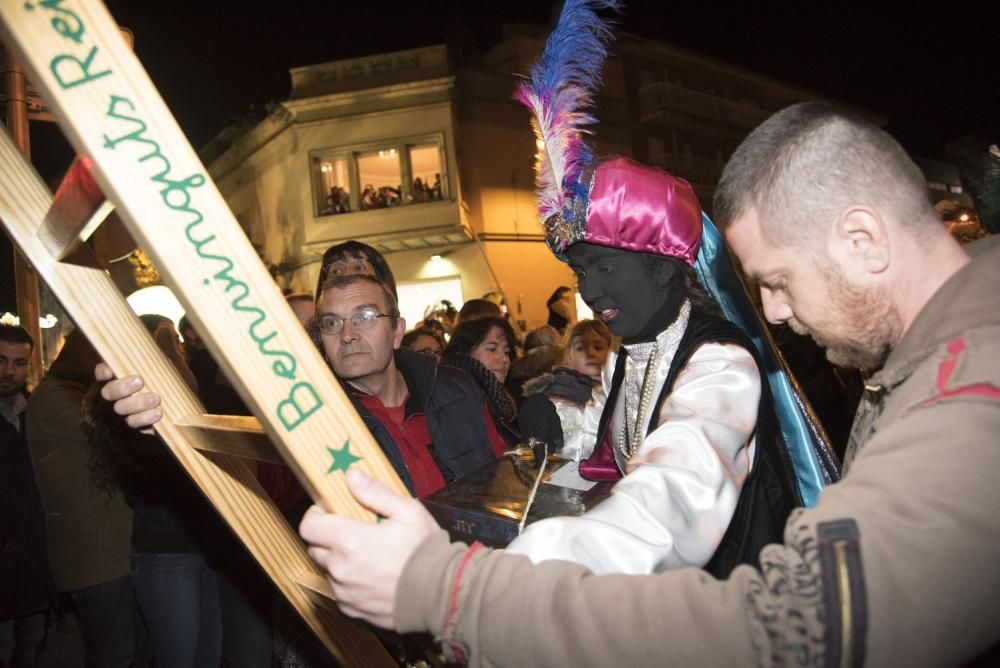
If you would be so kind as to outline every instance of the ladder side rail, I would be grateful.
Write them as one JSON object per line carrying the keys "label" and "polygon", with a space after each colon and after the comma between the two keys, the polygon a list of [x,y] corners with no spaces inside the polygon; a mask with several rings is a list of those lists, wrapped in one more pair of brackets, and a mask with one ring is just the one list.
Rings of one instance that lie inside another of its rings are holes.
{"label": "ladder side rail", "polygon": [[[346,487],[336,452],[361,459],[345,459],[403,494],[406,490],[293,314],[227,206],[104,6],[95,0],[47,3],[0,0],[0,26],[7,44],[16,51],[78,153],[93,160],[95,178],[135,238],[154,261],[162,277],[183,304],[212,353],[313,500],[328,510],[372,521],[375,516],[355,502]],[[116,374],[145,373],[144,369],[111,365]]]}
{"label": "ladder side rail", "polygon": [[259,484],[247,462],[237,457],[212,453],[203,455],[196,451],[203,431],[182,426],[188,416],[204,412],[201,405],[125,302],[107,272],[100,267],[84,245],[66,262],[58,262],[46,249],[36,233],[52,199],[42,181],[13,144],[6,132],[0,132],[0,218],[8,233],[102,357],[114,368],[141,370],[149,388],[162,396],[164,416],[157,425],[157,432],[186,471],[285,596],[335,657],[345,665],[384,666],[395,665],[373,634],[344,617],[329,601],[323,602],[300,583],[324,577],[306,553],[303,544]]}

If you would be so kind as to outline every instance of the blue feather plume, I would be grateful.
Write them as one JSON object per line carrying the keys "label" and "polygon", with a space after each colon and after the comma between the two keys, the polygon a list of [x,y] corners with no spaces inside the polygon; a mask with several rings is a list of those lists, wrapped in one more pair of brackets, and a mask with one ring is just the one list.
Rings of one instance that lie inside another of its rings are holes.
{"label": "blue feather plume", "polygon": [[531,69],[529,80],[520,85],[515,97],[531,109],[533,128],[542,145],[536,160],[536,185],[539,214],[553,250],[559,253],[570,243],[583,238],[583,221],[571,211],[586,211],[584,204],[589,194],[589,183],[582,183],[581,174],[594,161],[593,151],[583,137],[598,120],[590,113],[596,90],[601,85],[601,72],[607,53],[606,45],[612,36],[610,28],[595,12],[600,9],[620,10],[620,0],[565,0],[556,28],[549,37],[540,59]]}

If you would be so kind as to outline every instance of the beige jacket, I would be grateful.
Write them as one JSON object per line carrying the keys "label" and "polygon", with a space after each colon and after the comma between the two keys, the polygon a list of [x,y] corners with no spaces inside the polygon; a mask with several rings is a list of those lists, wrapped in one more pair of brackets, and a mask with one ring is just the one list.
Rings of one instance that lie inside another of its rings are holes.
{"label": "beige jacket", "polygon": [[45,377],[33,393],[27,409],[27,437],[34,471],[44,511],[49,562],[57,590],[61,592],[73,591],[127,576],[131,572],[129,563],[132,511],[119,492],[110,497],[93,484],[88,466],[89,447],[81,418],[81,404],[88,387],[49,374]]}
{"label": "beige jacket", "polygon": [[693,568],[651,576],[593,576],[580,566],[558,561],[533,566],[524,558],[449,543],[443,531],[428,539],[408,562],[397,593],[395,619],[402,630],[429,629],[441,638],[446,651],[477,666],[650,666],[791,665],[951,666],[975,657],[1000,639],[1000,387],[1000,239],[988,239],[971,249],[977,257],[946,283],[923,309],[879,373],[873,377],[855,423],[846,476],[823,492],[815,509],[795,511],[786,525],[785,543],[763,549],[760,571],[744,565],[722,583]]}

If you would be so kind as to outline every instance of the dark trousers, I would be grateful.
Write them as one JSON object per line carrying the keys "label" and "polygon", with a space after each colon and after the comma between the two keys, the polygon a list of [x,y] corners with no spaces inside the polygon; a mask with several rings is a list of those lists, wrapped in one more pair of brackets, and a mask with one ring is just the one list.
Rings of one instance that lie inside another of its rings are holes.
{"label": "dark trousers", "polygon": [[150,659],[144,626],[140,618],[131,577],[127,575],[117,579],[70,592],[76,609],[84,641],[85,668],[127,668],[132,665],[148,667]]}
{"label": "dark trousers", "polygon": [[219,668],[222,655],[222,626],[217,575],[200,553],[154,553],[132,550],[132,579],[140,608],[148,629],[158,668]]}
{"label": "dark trousers", "polygon": [[41,612],[0,622],[0,666],[14,668],[33,668],[36,664],[39,648],[44,638],[45,632],[45,612]]}
{"label": "dark trousers", "polygon": [[272,664],[272,613],[271,609],[273,589],[267,579],[247,557],[233,555],[233,560],[227,570],[218,572],[219,590],[223,629],[223,657],[227,666],[234,668],[270,668]]}

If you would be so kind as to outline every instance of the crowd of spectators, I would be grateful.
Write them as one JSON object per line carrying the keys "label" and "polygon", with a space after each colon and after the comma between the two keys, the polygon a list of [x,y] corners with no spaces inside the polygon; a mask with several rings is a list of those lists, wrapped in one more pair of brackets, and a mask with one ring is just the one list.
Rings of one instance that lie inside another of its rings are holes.
{"label": "crowd of spectators", "polygon": [[[81,622],[89,665],[158,665],[270,665],[273,656],[294,663],[310,652],[308,637],[281,607],[273,590],[157,438],[129,429],[103,399],[90,371],[98,358],[83,336],[74,332],[32,400],[14,380],[0,402],[15,416],[27,415],[28,429],[11,431],[10,438],[22,438],[34,464],[34,476],[19,475],[31,462],[10,461],[3,472],[18,479],[3,491],[26,502],[19,513],[44,519],[49,539],[40,534],[31,548],[30,577],[15,578],[26,602],[0,630],[18,638],[17,651],[40,644],[51,593],[66,594]],[[561,412],[582,410],[600,396],[602,367],[619,342],[600,320],[573,321],[572,290],[559,285],[548,300],[549,322],[525,333],[512,326],[500,292],[466,300],[459,309],[445,299],[425,307],[423,321],[407,324],[399,314],[395,279],[387,259],[369,245],[351,241],[331,247],[324,255],[315,293],[287,293],[286,299],[409,490],[419,497],[427,496],[516,447],[523,439],[518,410],[527,395],[544,394]],[[250,414],[188,319],[176,330],[166,317],[142,316],[152,336],[211,413]],[[309,501],[287,469],[276,465],[260,465],[259,479],[291,523],[297,522]],[[30,354],[30,343],[8,335],[0,344]],[[89,559],[70,558],[82,544]]]}
{"label": "crowd of spectators", "polygon": [[[405,197],[401,184],[395,187],[387,185],[376,186],[367,182],[362,189],[358,198],[358,210],[363,211],[394,207],[404,203],[417,203],[443,200],[443,189],[440,173],[435,173],[433,183],[429,178],[415,177]],[[350,191],[339,185],[330,186],[329,192],[319,208],[319,215],[332,215],[352,212]]]}

